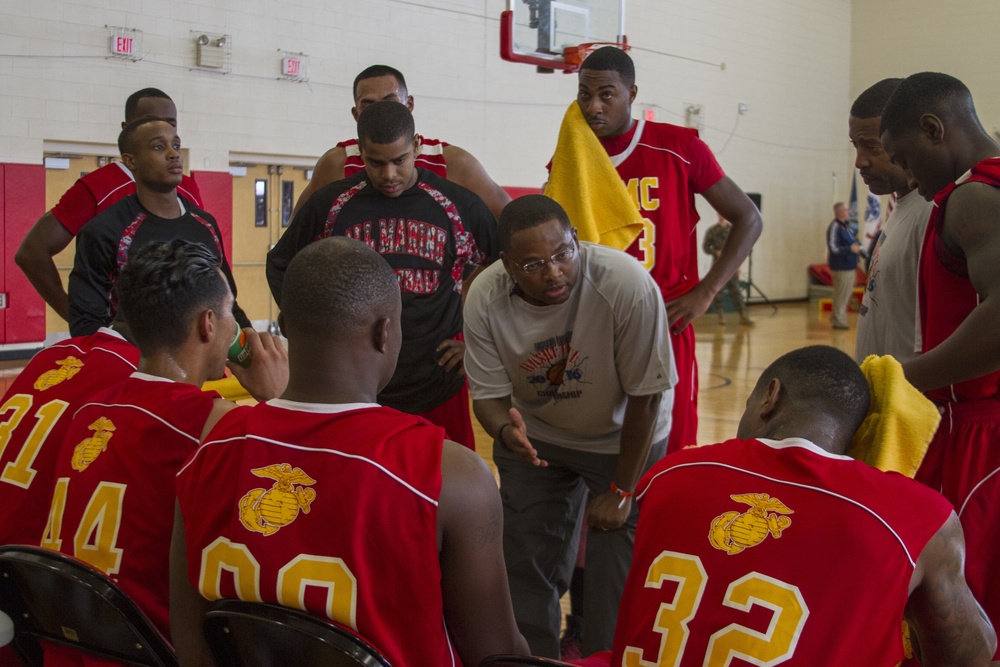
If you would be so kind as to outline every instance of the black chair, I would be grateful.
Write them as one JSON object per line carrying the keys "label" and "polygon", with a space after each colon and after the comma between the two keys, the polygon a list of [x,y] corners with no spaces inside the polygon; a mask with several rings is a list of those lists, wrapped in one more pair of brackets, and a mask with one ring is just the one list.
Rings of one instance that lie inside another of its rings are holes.
{"label": "black chair", "polygon": [[14,647],[25,666],[42,666],[42,653],[38,639],[72,647],[101,657],[143,667],[176,667],[178,663],[172,647],[131,599],[112,581],[102,573],[65,555],[37,547],[11,545],[0,547],[0,609],[13,619],[15,627]]}
{"label": "black chair", "polygon": [[548,658],[530,656],[501,655],[496,655],[485,658],[478,667],[573,667],[568,663]]}
{"label": "black chair", "polygon": [[212,605],[203,620],[203,631],[217,665],[221,667],[281,667],[287,665],[302,667],[390,667],[390,663],[371,645],[348,629],[298,610],[275,605],[232,600],[220,600]]}

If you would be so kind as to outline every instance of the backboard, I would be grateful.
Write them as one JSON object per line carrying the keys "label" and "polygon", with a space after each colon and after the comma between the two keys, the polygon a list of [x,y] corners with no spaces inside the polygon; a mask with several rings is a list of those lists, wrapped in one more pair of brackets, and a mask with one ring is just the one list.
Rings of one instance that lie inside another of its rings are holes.
{"label": "backboard", "polygon": [[627,49],[624,25],[626,0],[507,0],[507,10],[501,14],[500,29],[500,41],[501,59],[535,65],[541,70],[562,70],[568,73],[577,71],[581,62],[591,50],[605,44],[613,44]]}

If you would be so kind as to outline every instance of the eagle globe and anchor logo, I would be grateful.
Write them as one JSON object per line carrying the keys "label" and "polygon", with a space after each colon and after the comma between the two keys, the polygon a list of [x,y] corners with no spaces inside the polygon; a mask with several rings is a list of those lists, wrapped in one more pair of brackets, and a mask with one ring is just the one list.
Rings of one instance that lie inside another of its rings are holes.
{"label": "eagle globe and anchor logo", "polygon": [[270,535],[294,521],[300,513],[308,514],[316,497],[316,491],[309,487],[316,484],[316,480],[312,478],[301,469],[285,463],[281,463],[251,470],[254,475],[276,480],[270,489],[256,488],[245,494],[238,503],[241,523],[250,531]]}
{"label": "eagle globe and anchor logo", "polygon": [[767,493],[731,494],[731,499],[749,505],[751,509],[741,513],[737,511],[727,511],[713,519],[708,536],[713,547],[733,555],[760,544],[770,535],[777,540],[793,521],[785,515],[795,513],[777,498],[771,498]]}

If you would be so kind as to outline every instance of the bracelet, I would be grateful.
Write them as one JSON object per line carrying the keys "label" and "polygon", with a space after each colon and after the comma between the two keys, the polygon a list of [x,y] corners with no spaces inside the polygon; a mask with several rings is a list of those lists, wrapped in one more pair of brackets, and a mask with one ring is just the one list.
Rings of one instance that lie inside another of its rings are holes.
{"label": "bracelet", "polygon": [[612,481],[610,485],[610,490],[617,495],[623,498],[629,498],[634,496],[634,492],[625,491],[621,489]]}
{"label": "bracelet", "polygon": [[632,492],[625,491],[621,489],[612,481],[610,484],[610,490],[621,498],[621,500],[618,506],[619,511],[624,506],[628,499],[634,496],[634,491]]}
{"label": "bracelet", "polygon": [[499,430],[496,437],[497,440],[502,443],[504,442],[502,436],[504,429],[512,425],[508,422],[502,425]]}

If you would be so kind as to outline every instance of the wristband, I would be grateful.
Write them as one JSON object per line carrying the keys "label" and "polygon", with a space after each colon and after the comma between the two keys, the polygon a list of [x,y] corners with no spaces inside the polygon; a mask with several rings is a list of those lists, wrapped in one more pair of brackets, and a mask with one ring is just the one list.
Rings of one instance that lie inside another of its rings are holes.
{"label": "wristband", "polygon": [[504,429],[512,425],[508,422],[502,425],[498,431],[496,438],[499,442],[503,443],[504,441],[502,436]]}
{"label": "wristband", "polygon": [[621,498],[621,500],[618,506],[618,509],[621,509],[625,504],[628,499],[634,496],[634,492],[625,491],[621,489],[612,481],[610,484],[610,490]]}

